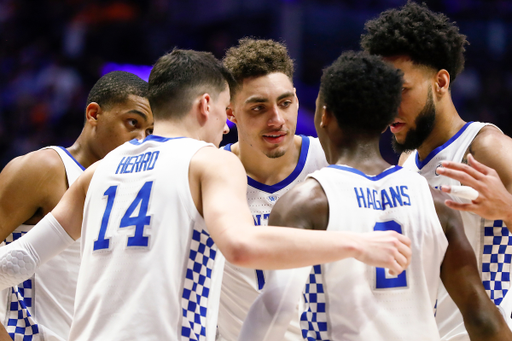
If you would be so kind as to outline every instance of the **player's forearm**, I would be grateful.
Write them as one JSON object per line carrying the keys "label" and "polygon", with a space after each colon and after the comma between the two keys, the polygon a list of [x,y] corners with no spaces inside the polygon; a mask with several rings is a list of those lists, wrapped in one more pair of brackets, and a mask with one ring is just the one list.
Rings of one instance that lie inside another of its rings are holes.
{"label": "player's forearm", "polygon": [[311,271],[311,266],[295,269],[270,271],[266,279],[265,287],[251,307],[242,327],[238,340],[241,341],[281,341],[293,317],[303,289],[307,279]]}
{"label": "player's forearm", "polygon": [[36,268],[71,245],[74,241],[62,228],[57,220],[49,213],[24,236],[6,246],[0,248],[0,289],[2,289],[16,285],[32,276]]}
{"label": "player's forearm", "polygon": [[222,250],[227,260],[233,264],[244,267],[263,269],[286,269],[330,262],[350,257],[356,257],[360,253],[357,237],[350,233],[301,230],[281,227],[259,226],[245,229],[236,233],[231,233],[232,237],[227,251]]}
{"label": "player's forearm", "polygon": [[268,226],[248,226],[247,228],[224,232],[229,241],[220,246],[223,253],[228,261],[239,266],[262,269],[279,269],[294,268],[331,262],[351,257],[373,266],[388,268],[391,274],[399,274],[409,265],[411,257],[410,239],[393,231],[379,231],[367,233],[360,233],[329,231],[317,231]]}
{"label": "player's forearm", "polygon": [[473,302],[475,303],[471,309],[471,311],[464,314],[463,313],[465,326],[472,341],[512,341],[512,333],[503,318],[496,306],[486,296],[479,299],[477,297]]}

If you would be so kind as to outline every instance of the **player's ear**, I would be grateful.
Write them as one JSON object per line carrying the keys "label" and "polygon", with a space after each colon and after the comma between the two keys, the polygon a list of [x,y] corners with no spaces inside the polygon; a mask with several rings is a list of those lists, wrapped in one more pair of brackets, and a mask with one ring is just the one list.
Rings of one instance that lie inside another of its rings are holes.
{"label": "player's ear", "polygon": [[199,98],[199,101],[197,105],[198,110],[198,114],[199,114],[201,122],[205,121],[208,119],[210,112],[212,100],[211,96],[207,93],[203,93]]}
{"label": "player's ear", "polygon": [[233,123],[237,124],[237,121],[235,115],[234,117],[234,112],[232,108],[232,103],[230,103],[226,110],[228,120],[232,122]]}
{"label": "player's ear", "polygon": [[450,81],[450,75],[447,70],[443,69],[442,69],[437,72],[437,73],[435,77],[434,89],[435,95],[442,95],[448,92],[449,91]]}
{"label": "player's ear", "polygon": [[99,104],[95,102],[91,102],[86,108],[86,121],[90,124],[94,126],[97,125],[98,121],[98,116],[102,114],[102,110]]}
{"label": "player's ear", "polygon": [[331,122],[334,118],[334,117],[331,111],[324,105],[321,110],[321,117],[320,126],[323,127],[327,127]]}
{"label": "player's ear", "polygon": [[294,93],[297,104],[297,109],[299,109],[299,100],[296,94],[296,89],[294,86]]}

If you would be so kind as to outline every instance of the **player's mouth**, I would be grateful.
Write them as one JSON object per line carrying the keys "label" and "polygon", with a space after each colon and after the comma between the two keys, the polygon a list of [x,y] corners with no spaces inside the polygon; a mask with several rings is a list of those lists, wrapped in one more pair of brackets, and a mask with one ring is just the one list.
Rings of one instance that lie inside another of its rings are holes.
{"label": "player's mouth", "polygon": [[265,141],[272,144],[278,144],[282,142],[283,142],[286,137],[287,133],[286,132],[278,131],[276,132],[269,133],[262,135],[262,136]]}
{"label": "player's mouth", "polygon": [[395,134],[399,132],[405,127],[405,123],[397,120],[391,124],[390,125],[390,129],[391,133]]}

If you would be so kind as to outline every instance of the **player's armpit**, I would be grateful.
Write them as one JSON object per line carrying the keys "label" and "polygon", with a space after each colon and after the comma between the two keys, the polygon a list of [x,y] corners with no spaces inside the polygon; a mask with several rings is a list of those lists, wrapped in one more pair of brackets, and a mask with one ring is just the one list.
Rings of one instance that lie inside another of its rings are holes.
{"label": "player's armpit", "polygon": [[446,208],[439,216],[442,225],[449,243],[441,269],[441,278],[445,287],[462,314],[466,328],[471,340],[503,341],[512,339],[512,334],[499,311],[486,293],[481,281],[477,266],[476,258],[465,234],[459,212]]}
{"label": "player's armpit", "polygon": [[44,149],[16,158],[9,163],[0,174],[0,240],[3,240],[19,226],[24,223],[35,224],[56,205],[67,188],[67,183],[64,165],[56,152],[50,149]]}

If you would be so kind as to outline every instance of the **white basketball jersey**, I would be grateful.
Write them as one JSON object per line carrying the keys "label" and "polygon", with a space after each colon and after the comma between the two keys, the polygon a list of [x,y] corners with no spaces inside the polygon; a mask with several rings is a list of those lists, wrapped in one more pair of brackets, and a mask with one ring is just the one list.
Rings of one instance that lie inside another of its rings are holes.
{"label": "white basketball jersey", "polygon": [[[30,340],[62,341],[67,340],[73,314],[74,300],[77,280],[80,263],[80,241],[75,241],[71,246],[37,269],[33,277],[14,287],[3,290],[0,295],[2,323],[14,341]],[[62,147],[51,146],[46,148],[55,150],[59,155],[65,167],[68,185],[72,184],[85,168],[81,166],[66,149]],[[34,225],[21,225],[3,241],[7,244],[17,239],[30,230]]]}
{"label": "white basketball jersey", "polygon": [[351,258],[314,267],[304,291],[306,309],[301,318],[304,338],[308,340],[355,341],[383,341],[440,340],[434,317],[434,309],[439,282],[440,268],[448,243],[438,219],[428,184],[421,176],[395,165],[376,176],[369,176],[351,167],[338,165],[332,165],[310,175],[320,183],[329,201],[329,218],[327,231],[348,231],[360,233],[385,230],[394,230],[409,237],[412,242],[412,261],[407,270],[393,278],[385,269],[372,267]]}
{"label": "white basketball jersey", "polygon": [[[219,316],[219,332],[223,340],[236,341],[240,332],[243,323],[251,306],[263,288],[267,271],[249,269],[237,267],[226,261],[223,280]],[[302,136],[302,142],[299,160],[293,172],[285,179],[278,183],[271,186],[260,183],[249,177],[247,194],[248,202],[254,221],[255,225],[267,226],[271,210],[277,200],[291,188],[305,179],[308,174],[327,165],[324,152],[317,138]],[[299,323],[299,312],[297,308],[297,318],[292,321],[285,336],[285,340],[302,340]],[[224,148],[230,151],[230,144]]]}
{"label": "white basketball jersey", "polygon": [[187,138],[166,138],[152,135],[141,141],[133,140],[122,145],[108,154],[99,165],[92,178],[85,201],[81,242],[82,262],[78,280],[74,318],[68,340],[123,340],[157,340],[178,341],[191,340],[206,341],[215,339],[223,262],[202,217],[196,209],[189,187],[189,164],[193,156],[200,148],[213,146],[207,143]]}
{"label": "white basketball jersey", "polygon": [[[510,279],[512,244],[512,239],[507,228],[501,220],[492,221],[484,219],[472,212],[460,212],[463,220],[466,235],[476,255],[484,286],[491,299],[498,306],[510,287]],[[403,166],[416,172],[425,177],[431,186],[438,188],[442,185],[461,185],[458,181],[437,174],[436,170],[444,160],[461,162],[463,158],[475,137],[484,126],[489,123],[468,122],[449,140],[441,146],[433,150],[423,161],[419,161],[417,151],[413,152],[405,162]],[[460,312],[443,286],[439,293],[436,317],[442,340],[469,340]],[[454,202],[469,202],[469,200],[453,197]]]}

